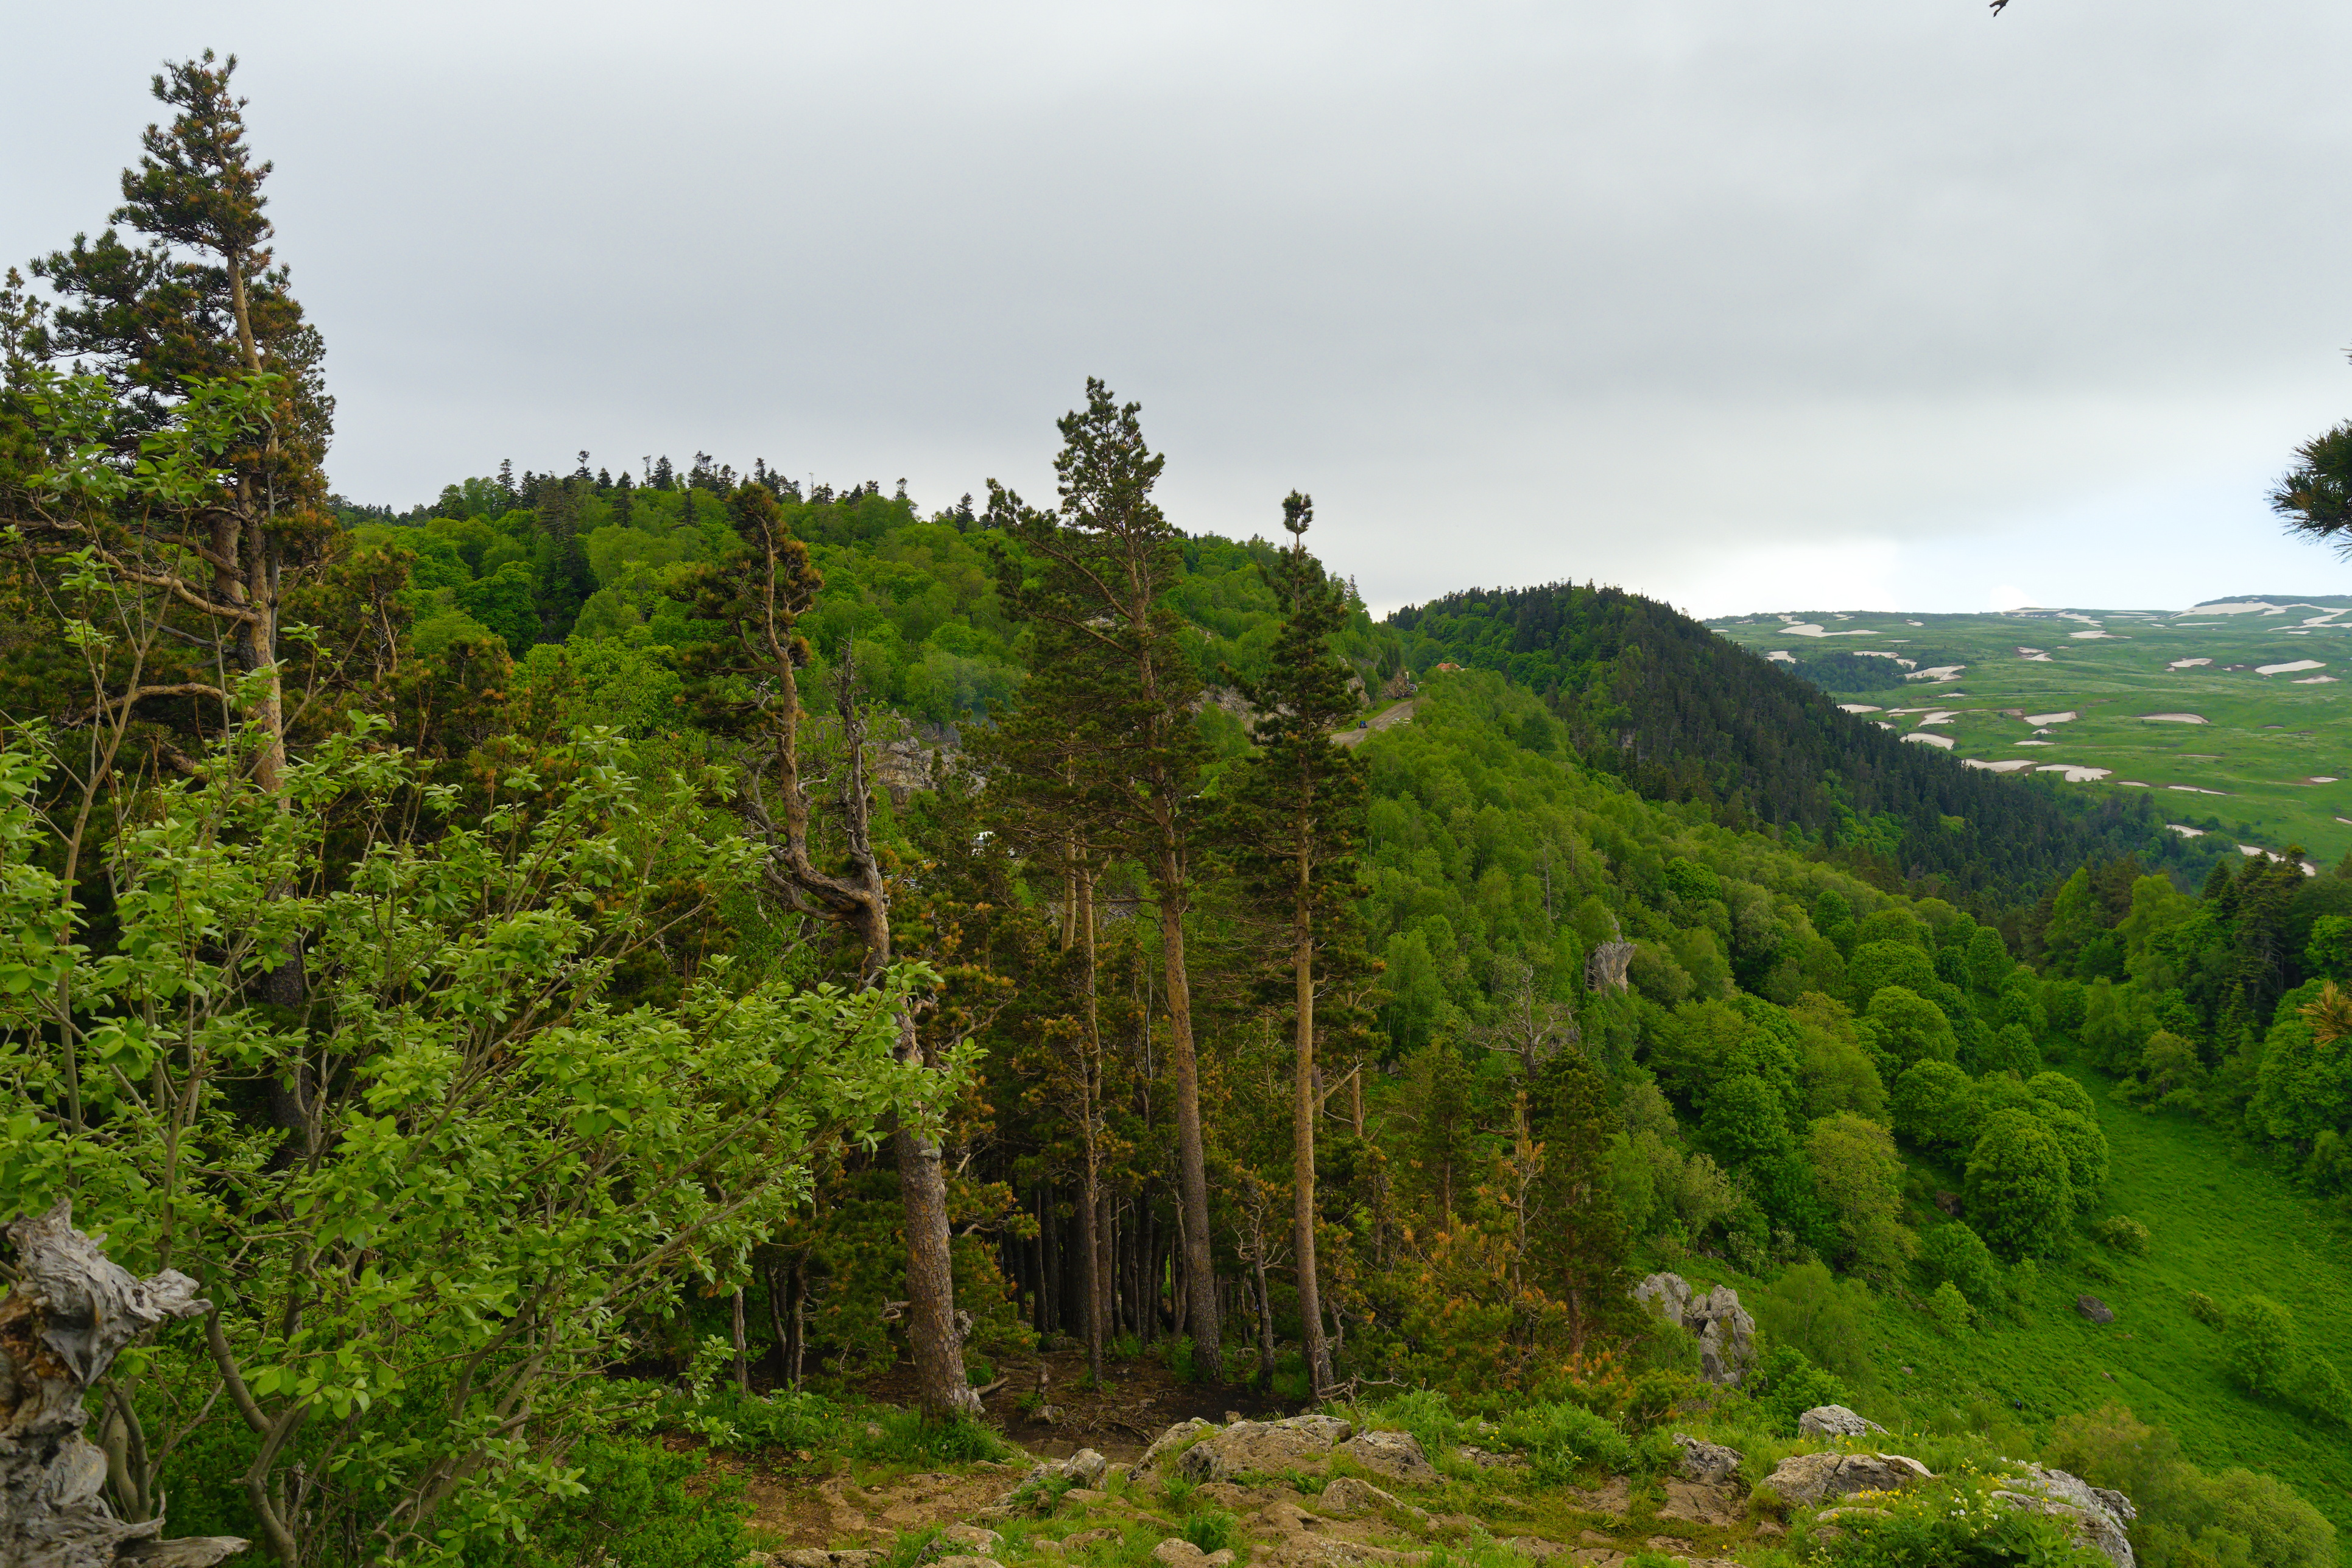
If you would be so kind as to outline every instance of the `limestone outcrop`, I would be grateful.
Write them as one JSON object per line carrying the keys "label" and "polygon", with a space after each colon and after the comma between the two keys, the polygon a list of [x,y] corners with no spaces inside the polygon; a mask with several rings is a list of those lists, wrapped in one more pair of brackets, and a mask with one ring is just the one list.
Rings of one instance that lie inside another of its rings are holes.
{"label": "limestone outcrop", "polygon": [[2006,1479],[1993,1497],[2007,1505],[2071,1521],[2080,1539],[2105,1554],[2119,1568],[2135,1568],[2134,1553],[2128,1539],[2127,1526],[2137,1519],[2136,1508],[2123,1492],[2093,1487],[2070,1473],[2032,1464]]}
{"label": "limestone outcrop", "polygon": [[1337,1445],[1337,1450],[1385,1479],[1411,1485],[1437,1485],[1442,1479],[1416,1439],[1408,1433],[1391,1431],[1369,1431]]}
{"label": "limestone outcrop", "polygon": [[1636,1301],[1664,1315],[1698,1337],[1703,1378],[1721,1386],[1738,1387],[1743,1384],[1755,1357],[1753,1319],[1740,1304],[1737,1291],[1723,1285],[1700,1295],[1679,1275],[1663,1272],[1648,1276],[1632,1291]]}
{"label": "limestone outcrop", "polygon": [[1799,1419],[1800,1433],[1805,1436],[1840,1437],[1859,1437],[1885,1432],[1885,1428],[1846,1407],[1840,1406],[1816,1406],[1802,1413]]}
{"label": "limestone outcrop", "polygon": [[1832,1500],[1861,1493],[1901,1490],[1936,1479],[1931,1471],[1918,1461],[1905,1456],[1876,1453],[1850,1454],[1831,1451],[1792,1456],[1783,1460],[1762,1483],[1788,1503],[1816,1508]]}
{"label": "limestone outcrop", "polygon": [[1681,1451],[1679,1468],[1683,1476],[1693,1480],[1709,1482],[1724,1480],[1737,1473],[1743,1458],[1739,1451],[1724,1446],[1703,1441],[1683,1434],[1674,1434],[1673,1440]]}
{"label": "limestone outcrop", "polygon": [[[1327,1468],[1335,1446],[1347,1440],[1354,1429],[1348,1422],[1328,1416],[1309,1415],[1271,1422],[1240,1420],[1213,1428],[1175,1459],[1176,1473],[1196,1483],[1227,1481],[1248,1476],[1278,1475],[1289,1470],[1319,1471]],[[1360,1461],[1382,1475],[1394,1474],[1357,1454]]]}

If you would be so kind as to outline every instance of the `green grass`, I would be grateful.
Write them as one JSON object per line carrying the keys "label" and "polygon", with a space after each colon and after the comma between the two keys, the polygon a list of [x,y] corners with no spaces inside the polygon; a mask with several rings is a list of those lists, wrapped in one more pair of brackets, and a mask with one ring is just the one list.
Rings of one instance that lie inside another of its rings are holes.
{"label": "green grass", "polygon": [[[2100,625],[2054,616],[1811,613],[1799,619],[1836,633],[1867,631],[1873,635],[1792,636],[1780,616],[1734,618],[1708,622],[1719,634],[1762,653],[1783,650],[1801,660],[1836,652],[1889,651],[1933,667],[1958,662],[1966,666],[1954,681],[1906,682],[1894,661],[1866,660],[1887,670],[1886,681],[1835,695],[1883,710],[1864,716],[1916,731],[1928,708],[1956,711],[1953,720],[1923,732],[1951,737],[1954,758],[2108,768],[2111,779],[2068,787],[2136,793],[2123,779],[2147,786],[2167,821],[2196,826],[2215,821],[2228,838],[2276,850],[2299,842],[2325,867],[2352,848],[2352,630],[2301,625],[2322,612],[2298,609],[2283,615],[2183,613],[2148,622],[2091,611]],[[2032,716],[2074,710],[2079,718],[2036,728],[2002,709]],[[2317,660],[2324,668],[2263,677],[2257,665]],[[2194,713],[2205,725],[2147,722],[2150,713]],[[2175,672],[2172,662],[2202,657],[2211,664]],[[2336,684],[2295,684],[2299,676],[2340,676]],[[2047,663],[2020,654],[2021,646],[2044,651]],[[2093,629],[2107,635],[2082,640],[2073,634]],[[2301,594],[2314,603],[2352,602]]]}
{"label": "green grass", "polygon": [[[2144,1258],[2082,1242],[2069,1260],[2045,1261],[2026,1323],[1994,1316],[1972,1333],[1944,1334],[1927,1314],[1885,1299],[1878,1316],[1885,1341],[1877,1350],[1889,1412],[1927,1427],[2012,1419],[2040,1440],[2058,1416],[2118,1402],[2176,1432],[2188,1458],[2210,1473],[2239,1465],[2287,1481],[2342,1529],[2352,1529],[2352,1434],[2242,1392],[2224,1375],[2221,1333],[2190,1313],[2192,1291],[2227,1303],[2250,1291],[2271,1296],[2294,1311],[2305,1346],[2343,1363],[2352,1326],[2352,1249],[2283,1175],[2248,1159],[2214,1128],[2166,1113],[2145,1114],[2116,1102],[2095,1074],[2075,1070],[2091,1091],[2112,1148],[2112,1177],[2099,1214],[2125,1213],[2148,1226],[2152,1246]],[[2113,1325],[2094,1326],[2074,1310],[2080,1293],[2096,1294],[2117,1312]],[[1939,1186],[1955,1187],[1958,1173],[1927,1168]]]}

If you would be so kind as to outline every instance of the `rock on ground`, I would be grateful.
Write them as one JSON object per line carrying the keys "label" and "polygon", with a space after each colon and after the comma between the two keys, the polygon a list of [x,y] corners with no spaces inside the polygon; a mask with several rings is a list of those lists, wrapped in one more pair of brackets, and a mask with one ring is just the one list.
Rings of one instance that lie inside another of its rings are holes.
{"label": "rock on ground", "polygon": [[1236,1421],[1222,1428],[1213,1428],[1176,1459],[1176,1473],[1197,1483],[1232,1479],[1248,1474],[1276,1475],[1291,1469],[1316,1472],[1325,1469],[1336,1438],[1353,1430],[1348,1423],[1326,1416],[1299,1416],[1276,1422]]}
{"label": "rock on ground", "polygon": [[1737,1472],[1743,1458],[1739,1450],[1697,1439],[1683,1434],[1675,1434],[1672,1439],[1681,1450],[1680,1469],[1683,1475],[1694,1480],[1709,1481],[1725,1479]]}
{"label": "rock on ground", "polygon": [[2005,1479],[2003,1490],[1994,1492],[1995,1499],[2011,1506],[2072,1521],[2078,1537],[2107,1556],[2119,1568],[2135,1568],[2135,1557],[2126,1531],[2137,1514],[2127,1496],[2109,1489],[2095,1488],[2066,1472],[2036,1465],[2025,1467],[2023,1474]]}
{"label": "rock on ground", "polygon": [[1230,1550],[1221,1550],[1213,1553],[1205,1553],[1192,1542],[1180,1538],[1169,1538],[1160,1542],[1151,1552],[1151,1560],[1162,1568],[1230,1568],[1236,1555]]}
{"label": "rock on ground", "polygon": [[1216,1425],[1200,1417],[1194,1417],[1186,1421],[1174,1424],[1164,1430],[1150,1444],[1133,1467],[1139,1475],[1151,1469],[1164,1458],[1187,1444],[1217,1429]]}
{"label": "rock on ground", "polygon": [[1320,1506],[1323,1511],[1343,1517],[1364,1511],[1386,1509],[1402,1509],[1406,1507],[1392,1494],[1355,1478],[1342,1477],[1331,1481],[1320,1495]]}
{"label": "rock on ground", "polygon": [[1482,1469],[1500,1469],[1527,1470],[1530,1467],[1526,1459],[1518,1456],[1496,1452],[1468,1445],[1461,1445],[1454,1450],[1459,1457]]}
{"label": "rock on ground", "polygon": [[1901,1490],[1934,1479],[1933,1474],[1916,1460],[1904,1456],[1869,1453],[1851,1454],[1828,1452],[1792,1456],[1783,1460],[1762,1483],[1788,1502],[1814,1508],[1830,1500],[1866,1490],[1887,1491]]}
{"label": "rock on ground", "polygon": [[1107,1458],[1092,1448],[1082,1448],[1066,1459],[1040,1461],[1024,1477],[1023,1480],[999,1500],[998,1507],[1009,1507],[1034,1498],[1041,1487],[1052,1480],[1068,1480],[1077,1487],[1091,1488],[1102,1479],[1109,1467]]}
{"label": "rock on ground", "polygon": [[2078,1296],[2076,1305],[2078,1312],[2092,1323],[2102,1325],[2110,1324],[2116,1321],[2116,1313],[2107,1304],[2094,1295],[2085,1294]]}
{"label": "rock on ground", "polygon": [[1391,1431],[1369,1431],[1339,1445],[1337,1450],[1377,1474],[1405,1484],[1426,1486],[1439,1484],[1441,1477],[1412,1434]]}
{"label": "rock on ground", "polygon": [[1729,1488],[1717,1483],[1702,1483],[1669,1479],[1662,1484],[1666,1498],[1657,1510],[1657,1517],[1708,1525],[1727,1525],[1737,1519],[1739,1507]]}
{"label": "rock on ground", "polygon": [[968,1523],[955,1523],[948,1526],[940,1531],[941,1538],[951,1544],[967,1549],[969,1552],[983,1556],[992,1556],[1003,1547],[1003,1538],[996,1531]]}
{"label": "rock on ground", "polygon": [[1823,1406],[1806,1410],[1799,1418],[1800,1432],[1805,1436],[1860,1437],[1874,1433],[1884,1434],[1886,1429],[1843,1406]]}

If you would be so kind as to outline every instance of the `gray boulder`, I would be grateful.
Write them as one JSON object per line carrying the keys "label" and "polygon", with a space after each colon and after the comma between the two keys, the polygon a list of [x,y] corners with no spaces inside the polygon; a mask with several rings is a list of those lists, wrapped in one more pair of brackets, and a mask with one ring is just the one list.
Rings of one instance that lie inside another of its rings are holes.
{"label": "gray boulder", "polygon": [[2011,1508],[2022,1509],[2069,1521],[2083,1542],[2103,1552],[2119,1568],[2135,1568],[2135,1556],[2127,1536],[2127,1526],[2137,1518],[2137,1511],[2126,1496],[2112,1490],[2095,1488],[2066,1472],[2036,1465],[2025,1467],[2021,1474],[2005,1478],[2002,1488],[1992,1495],[1995,1500]]}
{"label": "gray boulder", "polygon": [[1347,1424],[1318,1416],[1268,1423],[1242,1420],[1214,1430],[1186,1450],[1175,1461],[1176,1473],[1196,1483],[1232,1480],[1250,1475],[1272,1476],[1292,1469],[1317,1471],[1326,1469],[1333,1446],[1332,1430],[1350,1431]]}
{"label": "gray boulder", "polygon": [[1739,1451],[1724,1446],[1703,1441],[1683,1434],[1674,1434],[1673,1440],[1681,1450],[1680,1469],[1683,1475],[1694,1480],[1707,1482],[1722,1480],[1737,1473],[1743,1458]]}
{"label": "gray boulder", "polygon": [[1092,1487],[1100,1481],[1108,1466],[1105,1457],[1092,1448],[1082,1448],[1067,1458],[1043,1460],[1032,1468],[1019,1484],[998,1499],[998,1509],[1015,1509],[1040,1501],[1045,1486],[1052,1480],[1066,1480],[1079,1488]]}
{"label": "gray boulder", "polygon": [[2094,1324],[2105,1325],[2116,1322],[2116,1314],[2112,1308],[2093,1294],[2078,1295],[2076,1305],[2078,1313]]}
{"label": "gray boulder", "polygon": [[1419,1513],[1419,1510],[1412,1510],[1393,1495],[1368,1482],[1350,1477],[1343,1477],[1331,1480],[1320,1495],[1319,1509],[1323,1513],[1341,1517],[1391,1509]]}
{"label": "gray boulder", "polygon": [[1754,1322],[1740,1304],[1737,1291],[1725,1285],[1700,1295],[1679,1275],[1661,1273],[1646,1277],[1633,1291],[1635,1301],[1699,1337],[1702,1377],[1721,1386],[1740,1387],[1754,1359]]}
{"label": "gray boulder", "polygon": [[1806,1410],[1799,1418],[1801,1434],[1813,1437],[1858,1437],[1875,1433],[1884,1434],[1886,1429],[1843,1406],[1825,1406]]}
{"label": "gray boulder", "polygon": [[1186,1421],[1171,1425],[1154,1439],[1136,1463],[1135,1469],[1138,1474],[1150,1469],[1163,1458],[1195,1440],[1217,1430],[1214,1424],[1198,1416]]}
{"label": "gray boulder", "polygon": [[1418,1442],[1411,1434],[1392,1431],[1368,1431],[1338,1446],[1338,1450],[1373,1472],[1401,1483],[1422,1486],[1437,1485],[1442,1479]]}
{"label": "gray boulder", "polygon": [[1896,1491],[1934,1479],[1933,1473],[1916,1460],[1904,1456],[1872,1453],[1846,1454],[1833,1451],[1793,1456],[1781,1461],[1763,1483],[1787,1502],[1807,1507],[1819,1507],[1829,1500],[1864,1491]]}

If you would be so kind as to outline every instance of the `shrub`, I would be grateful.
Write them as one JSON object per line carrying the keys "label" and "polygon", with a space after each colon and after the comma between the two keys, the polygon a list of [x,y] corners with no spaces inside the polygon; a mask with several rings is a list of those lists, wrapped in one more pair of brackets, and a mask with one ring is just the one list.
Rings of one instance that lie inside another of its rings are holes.
{"label": "shrub", "polygon": [[2228,1364],[2232,1375],[2251,1392],[2259,1395],[2282,1395],[2298,1360],[2296,1330],[2292,1315],[2285,1307],[2267,1298],[2249,1294],[2229,1312],[2226,1327]]}
{"label": "shrub", "polygon": [[1634,1459],[1633,1445],[1618,1426],[1574,1403],[1561,1401],[1523,1406],[1507,1416],[1501,1424],[1500,1435],[1504,1442],[1527,1453],[1536,1479],[1549,1485],[1565,1484],[1581,1471],[1597,1467],[1614,1471],[1630,1470]]}
{"label": "shrub", "polygon": [[2352,1388],[2334,1363],[2316,1355],[2305,1363],[2294,1375],[2293,1397],[2308,1411],[2343,1426],[2352,1426]]}
{"label": "shrub", "polygon": [[1946,1333],[1959,1333],[1973,1325],[1974,1314],[1968,1300],[1952,1281],[1948,1280],[1937,1288],[1927,1303],[1929,1313]]}
{"label": "shrub", "polygon": [[926,1420],[918,1411],[887,1409],[876,1412],[872,1424],[877,1431],[866,1434],[856,1445],[860,1456],[926,1465],[1002,1459],[1013,1452],[1000,1434],[981,1422],[961,1418],[941,1422]]}
{"label": "shrub", "polygon": [[584,1442],[572,1457],[584,1489],[578,1496],[549,1502],[530,1519],[530,1537],[524,1542],[485,1539],[463,1553],[466,1568],[567,1568],[571,1564],[594,1562],[614,1568],[733,1568],[748,1549],[741,1530],[749,1511],[740,1479],[706,1468],[694,1453],[673,1453],[651,1441],[595,1437]]}
{"label": "shrub", "polygon": [[[1449,1396],[1440,1390],[1419,1389],[1379,1404],[1368,1413],[1411,1434],[1433,1459],[1457,1444],[1465,1423],[1454,1410]],[[1686,1341],[1691,1337],[1678,1329],[1676,1333]]]}
{"label": "shrub", "polygon": [[1766,1290],[1748,1293],[1748,1303],[1774,1344],[1801,1351],[1805,1360],[1853,1385],[1869,1385],[1875,1377],[1868,1349],[1873,1306],[1870,1291],[1860,1281],[1837,1281],[1824,1266],[1815,1263],[1791,1266]]}
{"label": "shrub", "polygon": [[1232,1546],[1238,1532],[1238,1521],[1235,1515],[1222,1509],[1210,1508],[1192,1512],[1184,1518],[1180,1527],[1180,1535],[1204,1553],[1213,1553]]}
{"label": "shrub", "polygon": [[1799,1418],[1805,1410],[1826,1405],[1850,1405],[1853,1397],[1840,1379],[1814,1365],[1801,1352],[1785,1343],[1774,1347],[1750,1375],[1746,1388],[1759,1410],[1766,1416],[1773,1430],[1784,1436],[1796,1435]]}
{"label": "shrub", "polygon": [[1976,1231],[1963,1222],[1954,1220],[1928,1230],[1921,1240],[1920,1260],[1932,1282],[1953,1284],[1969,1302],[1980,1309],[1989,1307],[1997,1300],[2002,1284],[2000,1268],[1991,1252]]}
{"label": "shrub", "polygon": [[2226,1321],[2226,1315],[2220,1304],[2201,1291],[2190,1291],[2185,1293],[2186,1306],[2191,1316],[2200,1322],[2215,1328],[2224,1327]]}
{"label": "shrub", "polygon": [[2093,1228],[2095,1236],[2101,1243],[2119,1251],[2143,1256],[2149,1251],[2151,1241],[2150,1232],[2143,1223],[2126,1216],[2116,1215],[2101,1221]]}

